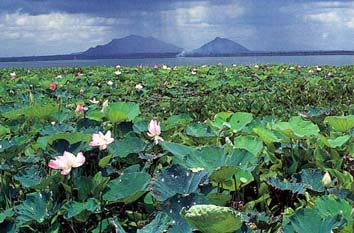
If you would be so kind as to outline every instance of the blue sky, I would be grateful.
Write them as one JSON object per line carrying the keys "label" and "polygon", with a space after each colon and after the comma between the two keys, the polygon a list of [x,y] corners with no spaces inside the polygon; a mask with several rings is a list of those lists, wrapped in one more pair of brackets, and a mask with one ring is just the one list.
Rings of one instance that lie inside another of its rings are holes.
{"label": "blue sky", "polygon": [[330,50],[341,49],[354,50],[354,1],[278,0],[199,0],[192,1],[182,0],[49,0],[0,0],[0,57],[34,55],[63,54],[83,51],[93,46],[106,43],[114,38],[118,38],[133,34],[145,36],[152,36],[187,49],[194,49],[218,36],[231,39],[252,50],[278,51],[289,50]]}

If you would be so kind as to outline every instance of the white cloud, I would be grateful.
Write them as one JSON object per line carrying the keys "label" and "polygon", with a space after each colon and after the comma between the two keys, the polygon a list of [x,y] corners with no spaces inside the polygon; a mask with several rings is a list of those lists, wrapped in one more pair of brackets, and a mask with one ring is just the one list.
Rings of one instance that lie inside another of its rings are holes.
{"label": "white cloud", "polygon": [[120,20],[116,19],[95,17],[90,17],[83,14],[76,14],[54,13],[39,15],[22,14],[18,12],[11,14],[6,14],[0,17],[0,27],[2,31],[2,40],[7,39],[35,39],[39,41],[55,41],[65,39],[84,39],[91,38],[93,34],[99,37],[109,31],[112,26],[121,23]]}
{"label": "white cloud", "polygon": [[181,46],[188,50],[196,48],[218,36],[233,39],[241,44],[246,42],[246,38],[248,38],[254,34],[254,28],[240,23],[239,22],[242,17],[247,14],[247,9],[241,4],[234,2],[228,4],[216,5],[206,1],[202,1],[198,2],[189,2],[189,4],[177,7],[176,9],[163,11],[160,13],[162,25],[160,25],[160,28],[154,35]]}
{"label": "white cloud", "polygon": [[[127,21],[119,19],[111,18],[95,17],[82,14],[54,13],[35,15],[30,15],[25,13],[17,12],[15,13],[0,15],[0,29],[1,33],[0,42],[0,48],[3,46],[21,48],[24,44],[35,47],[38,53],[50,54],[51,53],[65,53],[67,47],[67,52],[80,51],[98,43],[106,42],[112,32],[112,28],[117,28],[121,25],[127,24]],[[15,55],[26,55],[26,47],[22,51],[14,52]],[[49,47],[49,50],[45,49],[40,49],[41,45],[43,47]],[[55,44],[59,46],[51,46]]]}
{"label": "white cloud", "polygon": [[224,5],[212,5],[208,2],[202,2],[197,5],[193,6],[189,8],[178,8],[175,10],[168,10],[161,13],[166,17],[172,16],[177,24],[177,26],[188,26],[191,24],[198,25],[225,23],[225,20],[235,20],[239,18],[245,14],[246,9],[240,5],[235,3]]}
{"label": "white cloud", "polygon": [[310,20],[319,22],[324,23],[338,23],[343,21],[342,16],[340,15],[336,12],[329,12],[327,13],[322,13],[306,15],[305,18],[306,20]]}

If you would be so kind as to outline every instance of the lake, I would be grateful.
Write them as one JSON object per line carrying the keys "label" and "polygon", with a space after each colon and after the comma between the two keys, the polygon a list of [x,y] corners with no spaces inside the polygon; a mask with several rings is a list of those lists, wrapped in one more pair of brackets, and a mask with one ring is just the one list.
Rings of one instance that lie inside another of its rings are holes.
{"label": "lake", "polygon": [[215,64],[220,62],[225,65],[240,64],[287,64],[310,65],[349,65],[354,64],[354,56],[350,55],[323,55],[321,56],[278,56],[232,57],[196,57],[160,58],[132,59],[110,59],[88,60],[68,60],[46,61],[15,62],[0,62],[0,68],[19,67],[25,68],[58,67],[73,67],[96,66],[114,66],[118,64],[120,65],[127,66],[146,65],[151,66],[157,64],[165,64],[170,66],[181,65],[192,65]]}

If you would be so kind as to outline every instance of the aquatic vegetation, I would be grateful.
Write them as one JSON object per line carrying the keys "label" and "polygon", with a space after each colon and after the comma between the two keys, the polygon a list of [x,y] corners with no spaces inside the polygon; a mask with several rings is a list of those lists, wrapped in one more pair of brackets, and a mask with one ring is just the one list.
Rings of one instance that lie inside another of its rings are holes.
{"label": "aquatic vegetation", "polygon": [[[7,232],[190,232],[197,230],[204,232],[320,232],[352,232],[354,228],[353,210],[354,196],[353,184],[354,168],[354,77],[354,66],[340,67],[305,67],[278,65],[236,66],[228,67],[221,64],[216,66],[184,67],[157,66],[153,67],[111,67],[27,69],[0,69],[0,229]],[[16,73],[16,79],[11,79],[10,73]],[[57,88],[50,88],[54,79]]]}

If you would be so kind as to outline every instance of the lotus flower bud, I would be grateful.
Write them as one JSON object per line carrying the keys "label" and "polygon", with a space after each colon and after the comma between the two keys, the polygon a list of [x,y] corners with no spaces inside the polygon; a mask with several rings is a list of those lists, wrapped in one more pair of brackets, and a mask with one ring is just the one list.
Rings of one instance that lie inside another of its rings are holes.
{"label": "lotus flower bud", "polygon": [[11,72],[13,73],[10,73],[11,79],[13,80],[17,79],[15,78],[17,77],[15,72]]}
{"label": "lotus flower bud", "polygon": [[55,82],[53,82],[51,83],[50,84],[50,88],[49,86],[50,90],[54,91],[55,89],[56,91],[57,85]]}
{"label": "lotus flower bud", "polygon": [[326,172],[323,177],[322,179],[322,183],[323,183],[325,187],[329,187],[330,186],[332,181],[331,178],[330,174],[327,172]]}
{"label": "lotus flower bud", "polygon": [[101,112],[104,112],[106,108],[107,108],[109,104],[108,99],[104,101],[102,105],[102,109]]}
{"label": "lotus flower bud", "polygon": [[151,120],[148,126],[148,136],[154,139],[155,144],[158,144],[159,141],[163,141],[164,140],[160,137],[161,131],[160,122],[156,120]]}
{"label": "lotus flower bud", "polygon": [[135,84],[135,89],[139,91],[142,89],[143,89],[143,87],[141,83],[140,83],[136,85]]}
{"label": "lotus flower bud", "polygon": [[78,104],[75,111],[78,115],[79,114],[83,113],[84,109],[84,108],[83,104]]}

